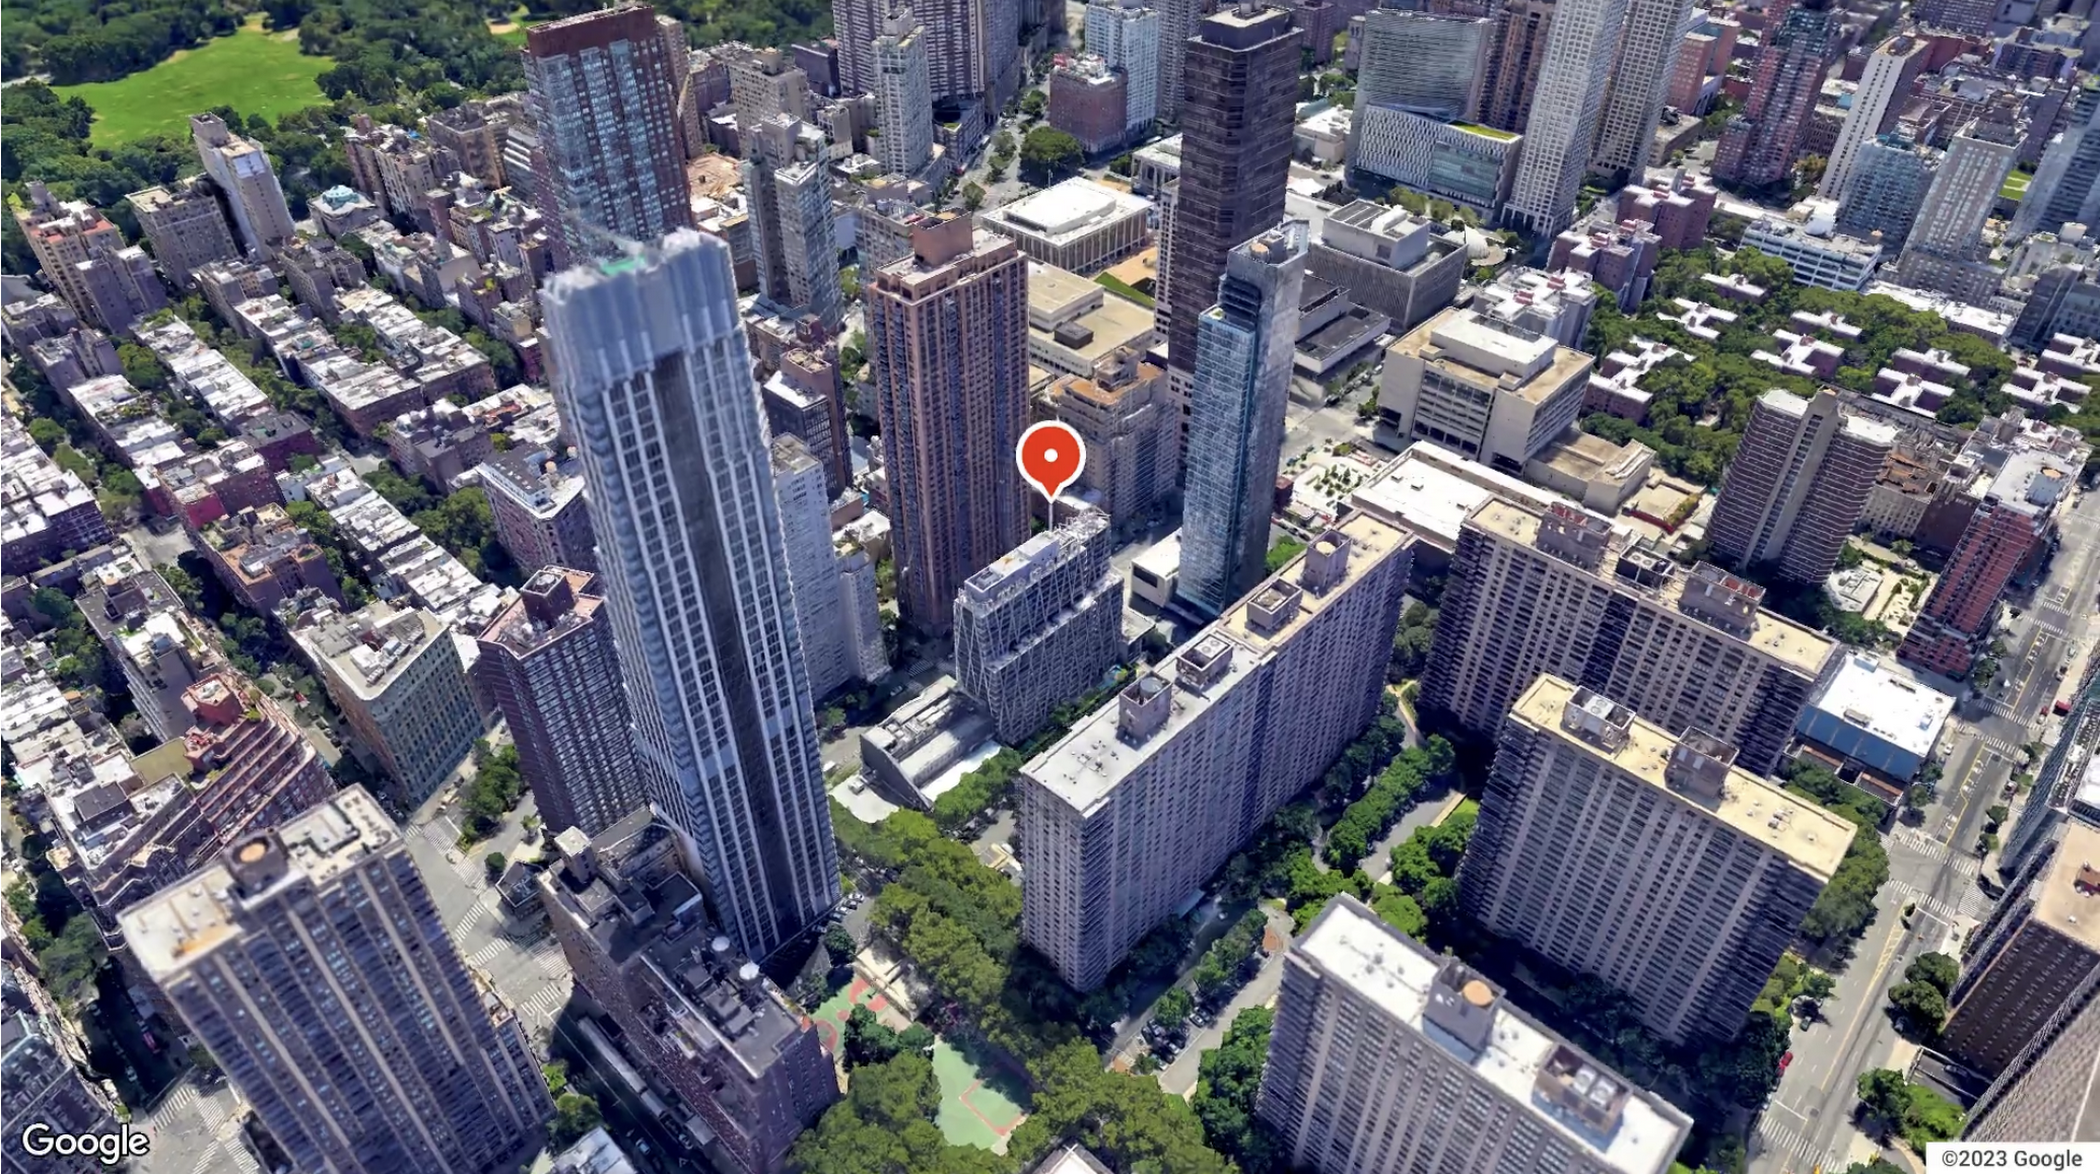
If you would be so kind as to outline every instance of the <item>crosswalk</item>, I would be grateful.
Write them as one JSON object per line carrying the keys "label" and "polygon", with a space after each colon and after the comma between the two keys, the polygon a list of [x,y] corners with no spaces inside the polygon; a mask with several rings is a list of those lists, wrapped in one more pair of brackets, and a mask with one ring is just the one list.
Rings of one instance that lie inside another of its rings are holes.
{"label": "crosswalk", "polygon": [[1813,1138],[1790,1125],[1780,1113],[1768,1112],[1759,1123],[1755,1137],[1757,1143],[1755,1156],[1771,1156],[1779,1158],[1781,1170],[1806,1174],[1820,1166],[1825,1169],[1841,1169],[1846,1165],[1843,1153],[1835,1150],[1819,1151]]}
{"label": "crosswalk", "polygon": [[1980,871],[1980,860],[1971,852],[1957,850],[1951,845],[1921,828],[1905,825],[1901,825],[1886,835],[1885,840],[1889,845],[1926,860],[1946,862],[1951,869],[1965,879],[1973,880]]}
{"label": "crosswalk", "polygon": [[195,1165],[192,1169],[192,1174],[224,1174],[228,1171],[238,1171],[242,1174],[260,1174],[261,1166],[246,1147],[236,1140],[220,1139],[214,1141],[201,1152]]}
{"label": "crosswalk", "polygon": [[572,989],[570,980],[564,979],[552,983],[530,998],[517,1005],[517,1014],[523,1022],[536,1028],[551,1023],[567,1002]]}
{"label": "crosswalk", "polygon": [[1985,919],[1994,907],[1989,897],[1973,886],[1964,887],[1956,898],[1950,901],[1928,895],[1915,886],[1903,881],[1891,881],[1888,888],[1905,904],[1915,903],[1918,910],[1950,923],[1957,918]]}
{"label": "crosswalk", "polygon": [[494,914],[501,897],[492,890],[481,894],[471,908],[457,919],[449,929],[455,940],[462,938],[475,929]]}

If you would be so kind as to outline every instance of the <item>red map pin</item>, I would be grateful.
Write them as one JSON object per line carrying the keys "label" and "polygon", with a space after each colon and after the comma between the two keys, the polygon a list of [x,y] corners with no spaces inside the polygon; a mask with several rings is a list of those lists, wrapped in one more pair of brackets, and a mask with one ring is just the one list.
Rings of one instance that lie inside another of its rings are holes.
{"label": "red map pin", "polygon": [[1061,422],[1046,421],[1033,424],[1020,437],[1016,446],[1016,460],[1023,477],[1053,504],[1058,494],[1077,479],[1085,464],[1085,444],[1073,428]]}

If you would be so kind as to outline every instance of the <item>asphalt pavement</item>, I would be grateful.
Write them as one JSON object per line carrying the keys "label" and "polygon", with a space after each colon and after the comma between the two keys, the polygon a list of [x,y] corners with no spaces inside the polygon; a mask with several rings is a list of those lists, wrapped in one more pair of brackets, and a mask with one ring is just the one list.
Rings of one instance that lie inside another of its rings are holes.
{"label": "asphalt pavement", "polygon": [[[2092,601],[2100,566],[2100,494],[2077,499],[2059,520],[2063,541],[2042,582],[2026,595],[2007,635],[2001,682],[1951,724],[1939,795],[1918,825],[1900,825],[1883,837],[1891,873],[1877,900],[1877,915],[1846,966],[1836,970],[1838,993],[1824,1005],[1824,1020],[1795,1030],[1793,1059],[1752,1135],[1750,1174],[1825,1174],[1872,1156],[1876,1146],[1853,1125],[1857,1076],[1907,1054],[1886,1011],[1886,990],[1918,954],[1957,947],[1960,933],[1989,914],[1992,905],[1977,877],[1988,865],[1973,852],[1988,817],[2015,772],[2026,768],[2025,748],[2047,728],[2045,712],[2061,682],[2056,674],[2072,643],[2094,639]],[[1907,926],[1901,912],[1915,906]]]}

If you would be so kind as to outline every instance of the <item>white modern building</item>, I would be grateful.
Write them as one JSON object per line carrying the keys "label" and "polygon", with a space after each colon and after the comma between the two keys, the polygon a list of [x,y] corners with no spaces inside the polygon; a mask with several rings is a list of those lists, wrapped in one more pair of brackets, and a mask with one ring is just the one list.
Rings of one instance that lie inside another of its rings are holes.
{"label": "white modern building", "polygon": [[1816,693],[1796,725],[1802,735],[1834,753],[1866,766],[1895,782],[1907,781],[1930,759],[1954,706],[1954,698],[1917,680],[1891,657],[1884,658],[1848,649],[1835,672]]}
{"label": "white modern building", "polygon": [[1506,472],[1516,473],[1575,423],[1587,388],[1592,357],[1551,337],[1470,308],[1446,310],[1389,346],[1378,396],[1378,432],[1397,447],[1410,439],[1427,439]]}
{"label": "white modern building", "polygon": [[803,655],[813,698],[822,699],[861,675],[870,653],[860,642],[873,637],[875,659],[881,661],[880,624],[871,606],[866,614],[854,614],[858,606],[872,604],[845,590],[845,570],[833,541],[825,470],[800,438],[782,435],[771,446],[772,473],[778,502]]}
{"label": "white modern building", "polygon": [[837,904],[840,888],[809,684],[802,655],[785,540],[727,244],[684,229],[652,247],[564,272],[543,291],[561,413],[580,440],[608,604],[635,726],[637,756],[659,809],[693,837],[709,879],[719,922],[754,957],[766,957]]}
{"label": "white modern building", "polygon": [[917,19],[908,7],[888,17],[883,34],[872,43],[873,84],[877,133],[870,147],[887,173],[915,175],[928,163],[934,139],[926,37]]}
{"label": "white modern building", "polygon": [[1287,954],[1257,1113],[1276,1133],[1291,1167],[1326,1174],[1399,1174],[1417,1170],[1558,1171],[1568,1174],[1663,1174],[1691,1129],[1685,1113],[1582,1053],[1506,1001],[1504,992],[1454,958],[1439,955],[1394,929],[1350,895],[1326,906]]}
{"label": "white modern building", "polygon": [[1150,235],[1149,222],[1152,205],[1148,200],[1084,177],[1074,177],[1003,207],[979,214],[980,226],[1014,239],[1029,258],[1073,273],[1091,274],[1144,247]]}
{"label": "white modern building", "polygon": [[1826,198],[1845,199],[1861,149],[1878,137],[1891,107],[1904,101],[1908,87],[1921,68],[1930,43],[1905,33],[1889,39],[1869,54],[1817,191]]}
{"label": "white modern building", "polygon": [[1797,283],[1833,290],[1861,292],[1871,280],[1883,254],[1880,245],[1836,232],[1833,208],[1826,214],[1821,211],[1804,220],[1761,217],[1744,230],[1742,244],[1788,262]]}
{"label": "white modern building", "polygon": [[1563,0],[1554,7],[1544,63],[1540,66],[1514,185],[1504,216],[1542,238],[1556,235],[1573,221],[1583,178],[1587,171],[1629,0]]}

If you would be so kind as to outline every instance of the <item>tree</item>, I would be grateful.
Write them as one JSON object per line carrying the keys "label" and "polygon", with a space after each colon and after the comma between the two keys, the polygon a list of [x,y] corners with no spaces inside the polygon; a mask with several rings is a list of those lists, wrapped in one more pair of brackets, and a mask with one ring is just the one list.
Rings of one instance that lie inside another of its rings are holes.
{"label": "tree", "polygon": [[491,884],[496,883],[501,877],[507,864],[506,856],[501,851],[490,851],[484,858],[484,870],[487,881]]}
{"label": "tree", "polygon": [[63,1007],[79,1008],[95,999],[96,979],[107,955],[103,938],[93,919],[85,914],[76,914],[68,919],[54,941],[39,954],[38,960],[47,990]]}
{"label": "tree", "polygon": [[1192,1106],[1209,1146],[1235,1161],[1246,1174],[1268,1174],[1281,1165],[1273,1137],[1257,1118],[1255,1111],[1273,1023],[1273,1012],[1262,1006],[1242,1010],[1233,1020],[1220,1046],[1202,1054]]}
{"label": "tree", "polygon": [[1927,983],[1944,995],[1950,995],[1959,975],[1959,965],[1955,959],[1943,953],[1930,952],[1913,959],[1904,972],[1906,981]]}
{"label": "tree", "polygon": [[845,1061],[849,1070],[860,1066],[884,1064],[897,1055],[900,1049],[897,1032],[881,1022],[866,1005],[855,1005],[850,1013],[843,1035],[843,1049]]}
{"label": "tree", "polygon": [[961,190],[962,201],[966,210],[975,211],[981,206],[985,197],[985,190],[982,185],[974,181],[965,182]]}
{"label": "tree", "polygon": [[1047,103],[1046,95],[1039,89],[1031,89],[1022,96],[1021,103],[1021,110],[1024,115],[1030,118],[1039,118],[1044,114]]}
{"label": "tree", "polygon": [[1037,126],[1029,131],[1023,141],[1020,156],[1023,174],[1033,182],[1047,184],[1079,164],[1083,158],[1083,150],[1078,140],[1069,134],[1049,126]]}
{"label": "tree", "polygon": [[1153,1010],[1153,1021],[1169,1032],[1179,1032],[1195,1009],[1194,999],[1187,988],[1180,986],[1173,986],[1156,1003]]}
{"label": "tree", "polygon": [[550,1147],[565,1148],[602,1124],[602,1114],[595,1099],[577,1091],[567,1091],[555,1097],[555,1114],[548,1128]]}
{"label": "tree", "polygon": [[851,933],[842,925],[833,925],[826,930],[822,937],[822,943],[834,967],[843,966],[850,962],[857,951],[856,944]]}
{"label": "tree", "polygon": [[1875,1069],[1860,1074],[1857,1080],[1857,1089],[1860,1100],[1870,1116],[1892,1126],[1900,1124],[1908,1100],[1906,1081],[1901,1073],[1890,1069]]}
{"label": "tree", "polygon": [[1937,1035],[1946,1018],[1948,1008],[1944,994],[1929,981],[1911,980],[1889,988],[1888,996],[1891,1003],[1917,1034],[1929,1038]]}

